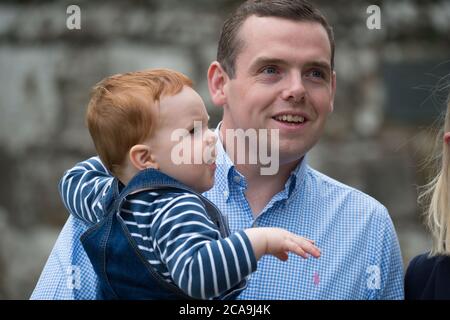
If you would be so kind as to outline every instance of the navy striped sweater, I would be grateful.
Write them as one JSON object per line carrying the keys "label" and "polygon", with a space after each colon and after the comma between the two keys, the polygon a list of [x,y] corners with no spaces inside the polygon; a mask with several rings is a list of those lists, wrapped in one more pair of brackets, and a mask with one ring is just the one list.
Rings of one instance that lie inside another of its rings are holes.
{"label": "navy striped sweater", "polygon": [[[245,232],[239,231],[226,238],[222,238],[216,226],[209,218],[202,202],[197,195],[184,192],[175,192],[173,190],[143,191],[129,195],[121,208],[120,214],[137,246],[152,267],[167,281],[175,284],[191,297],[202,299],[221,298],[239,289],[245,284],[242,280],[256,269],[256,261],[251,244]],[[72,215],[90,225],[97,223],[106,215],[99,200],[111,191],[112,178],[97,156],[76,165],[66,172],[59,185],[64,204]]]}

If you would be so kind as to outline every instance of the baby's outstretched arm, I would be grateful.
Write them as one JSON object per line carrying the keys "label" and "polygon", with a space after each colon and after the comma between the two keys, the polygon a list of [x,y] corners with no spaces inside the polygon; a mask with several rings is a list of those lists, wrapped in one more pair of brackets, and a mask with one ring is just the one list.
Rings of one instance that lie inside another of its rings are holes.
{"label": "baby's outstretched arm", "polygon": [[[205,299],[228,296],[245,278],[257,269],[257,262],[264,254],[271,254],[282,260],[287,260],[289,251],[304,257],[308,253],[318,258],[320,252],[311,241],[279,228],[258,228],[242,230],[231,234],[227,238],[222,238],[215,224],[210,220],[202,202],[196,195],[188,194],[172,195],[169,202],[165,203],[164,207],[153,217],[150,230],[138,229],[144,232],[142,239],[146,239],[143,245],[156,255],[151,259],[153,264],[164,265],[167,271],[161,271],[168,274],[176,285],[192,298]],[[139,200],[145,200],[146,193],[142,193],[143,198]],[[148,212],[154,212],[153,208]]]}
{"label": "baby's outstretched arm", "polygon": [[246,229],[245,232],[251,242],[256,259],[259,260],[263,255],[268,254],[272,255],[283,261],[288,260],[288,253],[292,252],[304,258],[307,258],[309,254],[316,258],[320,258],[320,250],[314,245],[314,241],[308,239],[294,234],[284,229],[278,228],[252,228],[250,229]]}

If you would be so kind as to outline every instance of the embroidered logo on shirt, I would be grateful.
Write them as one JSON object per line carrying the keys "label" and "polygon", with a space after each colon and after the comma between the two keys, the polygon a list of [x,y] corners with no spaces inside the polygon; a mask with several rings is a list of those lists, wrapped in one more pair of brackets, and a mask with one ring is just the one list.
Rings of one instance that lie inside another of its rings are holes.
{"label": "embroidered logo on shirt", "polygon": [[316,286],[319,285],[320,281],[320,278],[318,273],[317,270],[314,274],[313,279],[314,283]]}

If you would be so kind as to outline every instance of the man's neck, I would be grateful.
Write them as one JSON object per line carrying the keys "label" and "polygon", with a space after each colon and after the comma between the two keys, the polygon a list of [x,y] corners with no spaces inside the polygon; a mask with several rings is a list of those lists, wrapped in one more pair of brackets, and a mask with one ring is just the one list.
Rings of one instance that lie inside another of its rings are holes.
{"label": "man's neck", "polygon": [[301,160],[296,161],[282,166],[280,166],[278,173],[274,175],[261,175],[260,171],[261,167],[254,165],[235,165],[236,169],[243,175],[245,176],[247,183],[247,188],[245,194],[247,200],[251,208],[254,217],[258,216],[273,197],[278,193],[283,190],[286,183],[291,173],[296,167]]}
{"label": "man's neck", "polygon": [[245,176],[247,183],[247,187],[245,195],[250,206],[254,217],[258,216],[273,197],[273,196],[282,191],[291,173],[303,159],[296,160],[285,164],[280,164],[278,172],[274,175],[261,175],[261,166],[259,165],[237,164],[236,159],[232,158],[230,154],[227,150],[226,134],[226,126],[223,121],[219,126],[219,130],[220,142],[237,169],[241,174]]}

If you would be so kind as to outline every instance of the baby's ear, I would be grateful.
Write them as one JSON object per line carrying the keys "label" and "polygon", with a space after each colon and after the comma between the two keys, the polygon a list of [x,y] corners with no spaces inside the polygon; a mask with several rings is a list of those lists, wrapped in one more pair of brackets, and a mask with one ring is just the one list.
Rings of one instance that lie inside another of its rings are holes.
{"label": "baby's ear", "polygon": [[159,169],[159,166],[155,160],[155,157],[153,156],[151,148],[148,145],[139,144],[134,146],[130,149],[129,154],[130,161],[135,168],[139,170],[143,170],[148,168]]}

